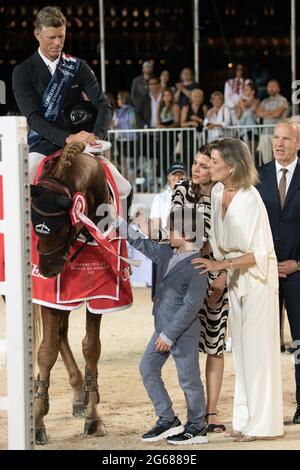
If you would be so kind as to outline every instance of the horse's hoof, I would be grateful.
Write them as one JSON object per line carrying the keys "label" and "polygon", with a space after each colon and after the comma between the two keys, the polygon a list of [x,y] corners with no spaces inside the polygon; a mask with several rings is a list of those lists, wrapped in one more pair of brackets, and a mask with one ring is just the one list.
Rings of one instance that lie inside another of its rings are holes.
{"label": "horse's hoof", "polygon": [[107,435],[106,434],[105,426],[102,420],[98,418],[99,419],[87,419],[85,420],[84,431],[84,435],[103,436]]}
{"label": "horse's hoof", "polygon": [[85,416],[85,407],[83,403],[82,402],[78,402],[73,404],[73,411],[72,415],[75,417],[80,418],[84,418]]}
{"label": "horse's hoof", "polygon": [[35,444],[38,445],[43,445],[48,444],[48,440],[45,428],[36,428],[35,431]]}

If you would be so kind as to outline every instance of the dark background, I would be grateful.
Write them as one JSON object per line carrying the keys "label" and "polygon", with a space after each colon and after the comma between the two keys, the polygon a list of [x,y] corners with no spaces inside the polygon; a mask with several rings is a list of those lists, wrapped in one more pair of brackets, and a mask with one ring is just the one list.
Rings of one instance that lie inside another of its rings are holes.
{"label": "dark background", "polygon": [[[281,0],[200,0],[200,83],[208,100],[210,93],[218,89],[223,91],[224,83],[229,74],[228,63],[244,63],[247,77],[266,82],[270,78],[277,78],[282,86],[282,93],[290,100],[291,91],[290,42],[290,2]],[[106,91],[116,94],[119,89],[130,89],[131,80],[140,73],[142,61],[149,59],[154,59],[156,75],[166,67],[170,72],[172,84],[179,80],[179,71],[185,66],[193,66],[193,0],[104,0],[105,9]],[[42,7],[48,5],[59,5],[69,21],[65,51],[86,60],[100,79],[99,48],[99,19],[98,0],[40,1],[0,0],[0,79],[5,81],[7,89],[7,105],[0,105],[0,113],[13,112],[17,110],[11,91],[11,76],[14,66],[32,54],[37,47],[37,43],[33,35],[33,20],[37,11]],[[299,24],[300,18],[300,5],[297,1],[298,5],[297,18]],[[297,36],[297,47],[300,45],[300,31]]]}

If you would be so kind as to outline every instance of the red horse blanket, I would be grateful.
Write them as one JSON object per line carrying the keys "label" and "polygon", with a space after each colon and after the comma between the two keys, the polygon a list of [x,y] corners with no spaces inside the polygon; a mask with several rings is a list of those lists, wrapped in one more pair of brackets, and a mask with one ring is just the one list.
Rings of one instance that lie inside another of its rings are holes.
{"label": "red horse blanket", "polygon": [[[66,266],[63,273],[54,278],[49,279],[42,277],[38,270],[38,254],[36,249],[38,238],[32,228],[32,280],[33,302],[38,304],[52,307],[62,310],[72,310],[81,306],[83,302],[87,301],[88,309],[93,313],[106,313],[121,310],[129,307],[132,303],[132,294],[128,271],[128,265],[121,259],[110,253],[95,242],[87,245],[73,262]],[[110,171],[106,164],[101,160],[105,172],[116,207],[120,208],[118,191]],[[119,256],[127,258],[126,240],[116,236],[109,241]],[[54,156],[44,158],[37,171],[36,181],[41,173],[45,162]],[[77,240],[71,249],[70,255],[72,255],[84,241]],[[121,273],[116,276],[116,272]]]}

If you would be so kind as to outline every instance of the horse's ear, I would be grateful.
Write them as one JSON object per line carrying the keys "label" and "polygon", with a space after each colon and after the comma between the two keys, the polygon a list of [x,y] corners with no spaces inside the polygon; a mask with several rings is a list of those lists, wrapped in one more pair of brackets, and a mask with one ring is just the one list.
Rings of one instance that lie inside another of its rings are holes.
{"label": "horse's ear", "polygon": [[69,209],[72,205],[73,204],[73,200],[67,197],[61,195],[57,195],[59,196],[56,196],[56,201],[58,204],[60,206],[65,209]]}
{"label": "horse's ear", "polygon": [[30,191],[32,199],[33,198],[37,197],[41,192],[41,187],[37,185],[32,185],[31,183],[30,187]]}

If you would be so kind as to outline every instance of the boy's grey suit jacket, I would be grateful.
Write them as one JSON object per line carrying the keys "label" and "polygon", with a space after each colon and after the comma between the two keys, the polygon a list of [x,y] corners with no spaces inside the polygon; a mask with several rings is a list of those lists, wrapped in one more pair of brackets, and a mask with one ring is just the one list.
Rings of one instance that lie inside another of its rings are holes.
{"label": "boy's grey suit jacket", "polygon": [[198,313],[202,306],[204,298],[206,294],[207,278],[206,274],[199,276],[199,269],[194,269],[191,260],[200,256],[198,251],[180,261],[166,274],[169,262],[173,254],[173,248],[169,245],[161,244],[145,237],[144,234],[135,230],[124,222],[119,223],[119,232],[133,247],[141,252],[157,264],[157,269],[156,292],[154,300],[153,313],[155,321],[155,329],[158,334],[163,333],[166,337],[175,342],[178,337],[183,335],[188,336],[200,335],[200,322]]}

